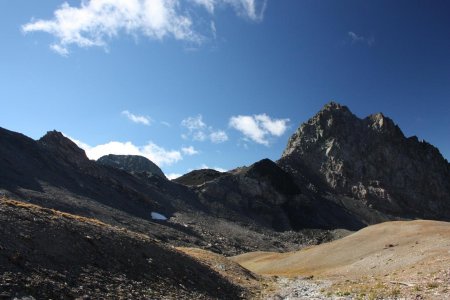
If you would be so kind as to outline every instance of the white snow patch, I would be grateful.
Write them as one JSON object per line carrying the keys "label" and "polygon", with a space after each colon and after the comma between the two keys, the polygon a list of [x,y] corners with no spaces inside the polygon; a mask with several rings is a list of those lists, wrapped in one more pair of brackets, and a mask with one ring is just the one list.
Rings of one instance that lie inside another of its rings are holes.
{"label": "white snow patch", "polygon": [[166,221],[167,219],[167,217],[159,213],[155,212],[151,212],[151,218],[154,220],[159,220]]}

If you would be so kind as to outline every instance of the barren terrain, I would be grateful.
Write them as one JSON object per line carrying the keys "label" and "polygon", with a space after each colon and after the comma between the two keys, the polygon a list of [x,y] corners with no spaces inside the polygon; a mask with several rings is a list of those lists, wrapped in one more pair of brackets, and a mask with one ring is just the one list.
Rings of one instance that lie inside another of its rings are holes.
{"label": "barren terrain", "polygon": [[233,299],[246,298],[246,290],[228,280],[205,265],[149,236],[109,225],[97,220],[74,215],[40,207],[32,204],[4,199],[0,199],[0,299],[13,299],[25,297],[29,299],[191,299]]}
{"label": "barren terrain", "polygon": [[283,276],[293,278],[303,277],[329,281],[333,284],[329,287],[321,289],[324,294],[342,296],[366,298],[376,297],[385,298],[394,298],[403,296],[409,298],[449,299],[450,293],[450,223],[444,222],[416,220],[416,221],[388,222],[368,227],[342,239],[294,252],[284,253],[254,252],[237,256],[232,259],[254,273],[262,275]]}

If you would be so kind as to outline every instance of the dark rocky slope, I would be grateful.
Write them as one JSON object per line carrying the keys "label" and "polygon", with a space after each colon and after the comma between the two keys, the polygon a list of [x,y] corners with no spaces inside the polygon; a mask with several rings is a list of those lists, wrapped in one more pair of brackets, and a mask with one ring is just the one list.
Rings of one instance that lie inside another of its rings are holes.
{"label": "dark rocky slope", "polygon": [[183,245],[191,245],[202,241],[201,237],[175,224],[152,222],[150,215],[152,211],[158,212],[170,217],[176,211],[202,210],[195,194],[187,188],[156,176],[147,176],[141,173],[134,175],[122,170],[98,164],[94,161],[90,161],[82,150],[71,141],[58,132],[50,132],[38,141],[33,140],[23,135],[0,128],[0,192],[12,198],[23,200],[49,208],[53,208],[65,212],[98,219],[109,224],[123,226],[133,230],[148,233],[158,238],[177,241]]}
{"label": "dark rocky slope", "polygon": [[[259,221],[268,217],[258,217],[258,212],[252,213],[241,210],[231,210],[228,205],[224,207],[226,211],[219,210],[216,202],[205,199],[198,190],[143,172],[132,173],[89,160],[83,151],[59,132],[51,131],[38,141],[33,140],[23,135],[0,128],[0,192],[11,198],[29,202],[49,208],[99,220],[106,223],[146,234],[176,246],[189,246],[205,248],[230,255],[258,249],[277,251],[296,249],[302,245],[316,243],[333,238],[334,233],[325,231],[292,232],[277,232],[270,225],[262,227]],[[166,222],[155,221],[150,218],[152,210],[171,218]],[[268,209],[265,214],[271,214]],[[266,190],[272,189],[267,185]]]}
{"label": "dark rocky slope", "polygon": [[146,173],[156,175],[162,178],[166,178],[164,174],[160,168],[154,163],[148,159],[142,156],[136,155],[118,155],[111,154],[100,157],[97,161],[97,163],[107,166],[113,167],[127,171],[131,173]]}
{"label": "dark rocky slope", "polygon": [[264,159],[248,167],[243,167],[200,186],[195,187],[201,202],[214,214],[235,221],[243,221],[245,217],[257,226],[282,231],[297,231],[307,228],[328,229],[343,228],[354,230],[365,226],[345,209],[326,199],[311,193],[306,189],[302,190],[291,175],[282,169],[270,159]]}
{"label": "dark rocky slope", "polygon": [[414,137],[407,138],[393,121],[380,113],[361,119],[357,117],[345,106],[332,102],[324,107],[319,113],[302,125],[289,140],[287,147],[278,163],[282,168],[294,176],[300,185],[306,185],[333,200],[352,211],[352,213],[370,223],[381,221],[374,215],[379,214],[390,219],[397,217],[412,218],[421,218],[450,220],[450,165],[442,156],[437,148]]}
{"label": "dark rocky slope", "polygon": [[43,208],[33,205],[4,199],[0,199],[0,299],[14,299],[31,296],[35,299],[212,299],[239,299],[248,297],[248,291],[231,283],[226,279],[206,266],[180,252],[166,246],[162,243],[145,235],[114,227],[98,221]]}

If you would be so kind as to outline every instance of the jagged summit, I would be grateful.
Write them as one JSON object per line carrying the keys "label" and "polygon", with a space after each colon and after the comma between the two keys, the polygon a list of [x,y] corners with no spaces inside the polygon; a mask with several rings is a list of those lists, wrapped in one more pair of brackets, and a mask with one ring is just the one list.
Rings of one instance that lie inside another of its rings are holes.
{"label": "jagged summit", "polygon": [[334,101],[331,101],[326,104],[325,104],[321,110],[322,111],[330,111],[339,112],[351,113],[348,107]]}
{"label": "jagged summit", "polygon": [[337,194],[361,200],[364,205],[395,215],[441,218],[450,212],[450,167],[436,148],[415,138],[406,138],[399,127],[392,120],[381,113],[372,114],[363,119],[357,117],[345,106],[332,102],[325,105],[316,115],[300,126],[290,139],[279,163],[283,168],[299,177],[304,174],[318,186]]}

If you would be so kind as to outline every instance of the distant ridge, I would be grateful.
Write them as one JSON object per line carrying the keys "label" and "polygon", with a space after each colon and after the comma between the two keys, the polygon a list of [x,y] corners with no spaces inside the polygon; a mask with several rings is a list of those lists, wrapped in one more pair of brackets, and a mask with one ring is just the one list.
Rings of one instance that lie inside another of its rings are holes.
{"label": "distant ridge", "polygon": [[147,172],[161,177],[162,178],[166,178],[164,174],[160,168],[154,163],[150,160],[145,157],[136,155],[118,155],[110,154],[100,157],[97,161],[97,163],[108,166],[120,169],[127,171],[131,173],[136,173]]}

